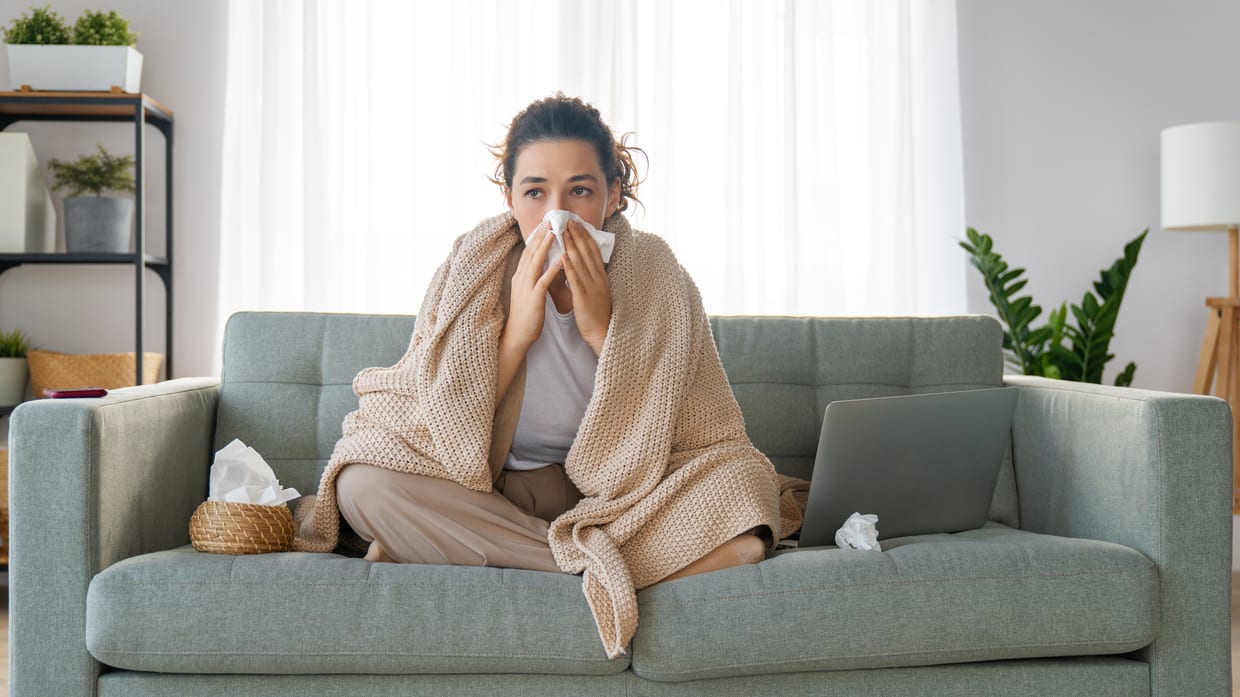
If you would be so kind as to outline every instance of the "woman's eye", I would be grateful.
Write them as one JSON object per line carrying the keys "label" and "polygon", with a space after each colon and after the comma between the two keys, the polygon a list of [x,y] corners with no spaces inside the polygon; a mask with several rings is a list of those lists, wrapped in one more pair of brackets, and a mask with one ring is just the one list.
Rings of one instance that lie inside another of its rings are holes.
{"label": "woman's eye", "polygon": [[541,190],[537,189],[532,189],[525,192],[524,196],[528,198],[535,199],[539,198],[542,194]]}
{"label": "woman's eye", "polygon": [[589,195],[592,191],[588,188],[583,186],[573,187],[572,193],[576,196],[584,196]]}

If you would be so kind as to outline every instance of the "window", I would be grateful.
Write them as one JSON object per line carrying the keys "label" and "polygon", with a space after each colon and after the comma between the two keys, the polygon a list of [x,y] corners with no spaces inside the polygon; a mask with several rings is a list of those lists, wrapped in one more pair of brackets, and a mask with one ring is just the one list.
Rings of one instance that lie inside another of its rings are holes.
{"label": "window", "polygon": [[429,280],[456,237],[505,207],[498,189],[486,179],[495,166],[485,145],[502,140],[507,121],[530,101],[560,90],[594,103],[617,133],[628,131],[650,157],[648,176],[639,193],[645,205],[630,212],[633,227],[662,235],[697,282],[708,314],[951,314],[965,311],[965,258],[954,242],[964,230],[954,2],[877,0],[691,1],[460,0],[440,3],[234,0],[230,5],[221,252],[221,312],[256,309],[416,313]]}

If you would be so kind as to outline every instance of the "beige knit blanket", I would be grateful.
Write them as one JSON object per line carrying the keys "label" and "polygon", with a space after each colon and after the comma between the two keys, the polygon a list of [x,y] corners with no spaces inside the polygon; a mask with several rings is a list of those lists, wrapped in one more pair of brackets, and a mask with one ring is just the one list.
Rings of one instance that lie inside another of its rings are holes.
{"label": "beige knit blanket", "polygon": [[[756,526],[769,526],[776,540],[799,527],[801,513],[791,494],[804,483],[787,479],[781,501],[781,482],[768,459],[753,447],[722,367],[696,286],[660,237],[631,229],[624,217],[616,214],[603,227],[617,236],[608,270],[614,312],[597,367],[594,392],[564,466],[585,498],[550,524],[549,543],[558,565],[568,574],[583,574],[583,588],[608,657],[620,656],[638,626],[636,592],[697,559],[729,539]],[[508,254],[523,241],[510,214],[490,218],[456,240],[450,257],[436,272],[420,312],[407,354],[393,367],[364,369],[353,381],[360,407],[345,418],[342,436],[322,477],[319,493],[298,511],[300,532],[294,550],[324,552],[334,550],[339,539],[339,513],[335,499],[335,477],[344,465],[358,462],[452,480],[475,491],[490,492],[494,473],[488,464],[496,407],[495,393],[499,339],[506,322],[501,296]]]}

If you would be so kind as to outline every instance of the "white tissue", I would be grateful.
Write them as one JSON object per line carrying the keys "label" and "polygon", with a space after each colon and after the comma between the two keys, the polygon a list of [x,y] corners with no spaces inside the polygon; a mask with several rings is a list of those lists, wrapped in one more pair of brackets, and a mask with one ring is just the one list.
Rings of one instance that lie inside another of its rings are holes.
{"label": "white tissue", "polygon": [[258,453],[237,438],[216,453],[210,472],[208,500],[238,503],[249,503],[265,505],[279,505],[300,496],[298,490],[281,487],[273,471]]}
{"label": "white tissue", "polygon": [[877,515],[853,513],[836,533],[835,538],[836,545],[841,548],[848,548],[866,551],[882,551],[877,538],[878,534],[876,526],[878,519]]}
{"label": "white tissue", "polygon": [[598,244],[604,264],[609,262],[615,244],[615,234],[598,230],[579,216],[571,212],[557,209],[548,211],[542,220],[551,222],[551,231],[556,239],[549,250],[544,270],[564,253],[563,233],[567,226],[569,220],[576,220],[585,228]]}

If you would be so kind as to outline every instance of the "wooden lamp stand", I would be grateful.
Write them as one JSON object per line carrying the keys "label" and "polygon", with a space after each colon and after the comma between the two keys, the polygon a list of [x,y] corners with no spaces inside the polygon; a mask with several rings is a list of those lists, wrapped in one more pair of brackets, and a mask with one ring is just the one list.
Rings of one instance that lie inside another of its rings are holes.
{"label": "wooden lamp stand", "polygon": [[1229,244],[1229,297],[1208,297],[1205,302],[1209,310],[1204,338],[1193,388],[1195,394],[1209,394],[1212,382],[1216,396],[1228,401],[1232,408],[1233,424],[1233,513],[1240,513],[1240,456],[1240,273],[1240,228],[1232,226],[1228,228]]}

